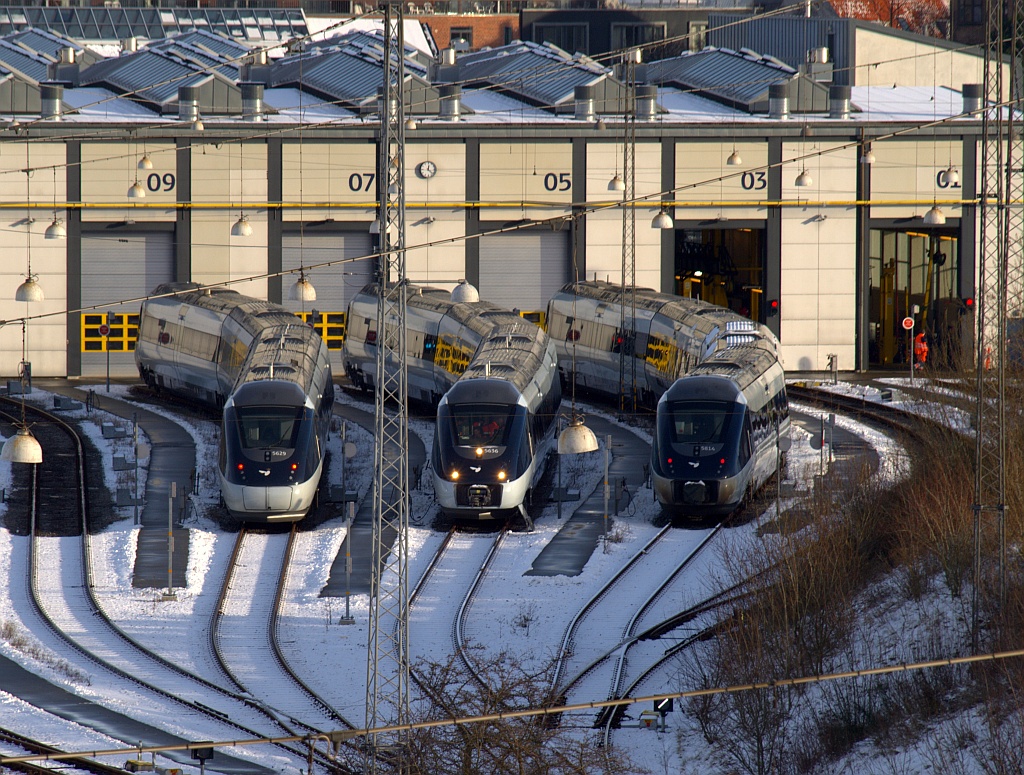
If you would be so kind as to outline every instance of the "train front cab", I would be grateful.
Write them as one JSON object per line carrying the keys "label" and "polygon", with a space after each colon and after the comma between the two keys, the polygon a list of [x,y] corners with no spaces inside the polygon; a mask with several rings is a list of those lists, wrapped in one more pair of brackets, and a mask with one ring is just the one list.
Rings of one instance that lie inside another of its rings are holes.
{"label": "train front cab", "polygon": [[667,511],[697,518],[729,515],[742,501],[754,462],[750,421],[742,394],[729,379],[708,376],[682,378],[666,392],[658,404],[654,440],[652,447],[652,479],[657,499]]}
{"label": "train front cab", "polygon": [[526,407],[519,403],[451,402],[443,399],[438,409],[432,457],[435,492],[441,510],[447,515],[462,519],[496,519],[514,514],[527,497],[534,471],[533,441]]}
{"label": "train front cab", "polygon": [[302,390],[293,383],[256,383],[243,385],[224,409],[220,453],[221,490],[225,506],[231,515],[241,521],[287,522],[301,519],[314,503],[323,463],[323,417],[306,403]]}

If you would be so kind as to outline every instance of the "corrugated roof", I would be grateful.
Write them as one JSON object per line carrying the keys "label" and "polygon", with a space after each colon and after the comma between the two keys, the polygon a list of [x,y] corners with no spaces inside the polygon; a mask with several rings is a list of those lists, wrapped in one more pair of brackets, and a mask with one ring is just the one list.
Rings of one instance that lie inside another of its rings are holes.
{"label": "corrugated roof", "polygon": [[761,56],[751,51],[742,52],[709,47],[697,52],[686,52],[680,56],[649,63],[646,69],[648,81],[659,85],[672,84],[695,90],[705,96],[752,111],[758,103],[767,104],[769,85],[790,82],[798,72],[780,61]]}
{"label": "corrugated roof", "polygon": [[159,106],[176,101],[179,86],[197,86],[215,76],[166,52],[146,49],[142,51],[97,63],[82,73],[82,86],[96,85],[108,88],[119,94],[131,94],[134,98]]}
{"label": "corrugated roof", "polygon": [[248,46],[224,35],[203,29],[195,29],[166,38],[161,41],[155,41],[147,47],[151,48],[172,49],[176,47],[196,48],[210,53],[224,60],[234,60],[245,55],[250,51]]}
{"label": "corrugated roof", "polygon": [[25,79],[36,84],[48,80],[48,67],[50,60],[42,55],[32,53],[14,43],[4,40],[0,40],[0,62],[9,70],[20,75]]}
{"label": "corrugated roof", "polygon": [[609,77],[611,71],[588,57],[579,54],[571,55],[553,45],[517,41],[507,46],[461,55],[458,60],[458,79],[465,83],[477,85],[484,84],[497,86],[502,92],[520,97],[536,105],[553,107],[574,99],[574,87],[594,84]]}
{"label": "corrugated roof", "polygon": [[65,119],[77,117],[88,121],[103,120],[121,121],[142,120],[154,120],[159,117],[152,111],[134,101],[119,97],[112,91],[102,88],[64,89],[62,101],[65,107]]}

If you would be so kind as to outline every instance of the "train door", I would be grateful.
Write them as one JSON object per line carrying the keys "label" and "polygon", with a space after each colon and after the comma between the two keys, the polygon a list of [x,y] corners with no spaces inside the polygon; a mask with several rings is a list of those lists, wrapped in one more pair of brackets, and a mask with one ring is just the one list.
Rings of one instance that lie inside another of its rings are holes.
{"label": "train door", "polygon": [[763,321],[762,289],[765,256],[764,231],[760,224],[752,223],[749,227],[711,228],[683,228],[676,231],[675,266],[676,294],[689,298],[698,298],[730,309],[754,320]]}
{"label": "train door", "polygon": [[[959,285],[959,244],[955,230],[939,230],[921,231],[880,228],[870,231],[869,252],[870,291],[869,296],[869,363],[873,366],[908,364],[912,354],[912,337],[924,331],[929,343],[929,362],[942,368],[957,368],[965,354],[965,331],[970,325]],[[902,326],[902,320],[910,316],[916,322],[910,335]]]}

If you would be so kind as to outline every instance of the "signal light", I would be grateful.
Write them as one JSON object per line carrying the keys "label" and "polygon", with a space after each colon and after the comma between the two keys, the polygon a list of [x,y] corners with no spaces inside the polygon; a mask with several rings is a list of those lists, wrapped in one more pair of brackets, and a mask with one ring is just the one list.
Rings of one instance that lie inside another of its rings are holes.
{"label": "signal light", "polygon": [[770,299],[768,302],[766,314],[769,316],[773,316],[779,313],[780,303],[778,299]]}
{"label": "signal light", "polygon": [[506,473],[503,471],[498,472],[498,477],[499,481],[505,481],[506,477]]}
{"label": "signal light", "polygon": [[670,465],[672,464],[673,460],[670,456],[668,459],[667,457],[667,464]]}
{"label": "signal light", "polygon": [[450,477],[452,481],[457,481],[459,478],[459,473],[457,470],[453,470],[450,474]]}
{"label": "signal light", "polygon": [[291,465],[291,469],[292,471],[296,471],[298,466],[297,467],[297,463],[292,463]]}
{"label": "signal light", "polygon": [[237,470],[240,471],[244,471],[244,464],[240,463],[238,463],[237,466]]}
{"label": "signal light", "polygon": [[963,302],[967,310],[973,310],[974,306],[974,298],[968,297],[963,299]]}

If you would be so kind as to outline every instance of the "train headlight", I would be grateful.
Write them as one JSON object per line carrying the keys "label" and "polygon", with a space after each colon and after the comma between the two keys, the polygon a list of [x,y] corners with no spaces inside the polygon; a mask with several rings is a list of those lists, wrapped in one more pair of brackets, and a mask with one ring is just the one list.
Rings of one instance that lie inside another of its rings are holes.
{"label": "train headlight", "polygon": [[457,470],[453,470],[450,474],[450,477],[452,481],[457,481],[459,478],[459,473]]}
{"label": "train headlight", "polygon": [[506,473],[503,471],[499,471],[498,476],[497,475],[498,480],[504,482],[506,478]]}
{"label": "train headlight", "polygon": [[237,470],[240,472],[244,471],[244,464],[242,463],[238,463],[237,466]]}
{"label": "train headlight", "polygon": [[475,453],[478,458],[483,456],[483,449],[479,447],[475,448]]}

